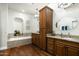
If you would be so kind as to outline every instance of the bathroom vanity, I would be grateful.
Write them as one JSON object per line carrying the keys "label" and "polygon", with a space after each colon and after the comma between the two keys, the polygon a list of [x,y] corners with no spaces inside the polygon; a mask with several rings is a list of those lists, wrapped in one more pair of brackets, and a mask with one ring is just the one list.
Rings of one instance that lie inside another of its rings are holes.
{"label": "bathroom vanity", "polygon": [[47,35],[46,39],[47,37],[47,52],[51,53],[52,55],[61,56],[79,56],[79,39],[77,38],[73,38],[65,37],[57,36]]}
{"label": "bathroom vanity", "polygon": [[[52,24],[53,24],[53,19],[52,21],[53,15],[53,9],[52,11],[49,7],[45,7],[40,10],[39,21],[39,26],[40,24],[39,28],[40,26],[39,30],[40,28],[39,33],[32,33],[32,41],[33,45],[35,45],[44,50],[45,51],[46,51],[51,54],[57,56],[79,56],[79,38],[70,37],[72,36],[70,35],[71,33],[69,32],[77,26],[76,22],[77,24],[77,21],[76,21],[71,18],[63,18],[60,22],[59,20],[56,24],[56,29],[59,29],[61,31],[61,35],[55,35]],[[74,21],[70,21],[69,24],[74,24],[75,22],[75,26],[71,25],[73,26],[70,25],[70,27],[66,21],[66,24],[64,25],[62,24],[61,23],[65,21],[63,20],[70,20],[70,19]],[[63,32],[67,33],[66,34],[65,36]],[[61,24],[61,26],[59,26],[60,24]],[[53,34],[48,34],[51,33]]]}

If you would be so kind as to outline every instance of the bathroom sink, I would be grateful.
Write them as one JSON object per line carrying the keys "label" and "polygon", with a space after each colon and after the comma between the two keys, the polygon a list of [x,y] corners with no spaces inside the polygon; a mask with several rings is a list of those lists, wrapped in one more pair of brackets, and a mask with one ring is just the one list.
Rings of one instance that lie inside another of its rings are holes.
{"label": "bathroom sink", "polygon": [[69,37],[64,37],[63,39],[69,40],[73,39]]}

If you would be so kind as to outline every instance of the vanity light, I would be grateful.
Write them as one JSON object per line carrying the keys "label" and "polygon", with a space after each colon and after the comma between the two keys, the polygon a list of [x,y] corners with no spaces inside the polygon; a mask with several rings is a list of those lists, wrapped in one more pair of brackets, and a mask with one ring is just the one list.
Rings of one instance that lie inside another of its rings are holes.
{"label": "vanity light", "polygon": [[72,3],[58,3],[58,8],[64,8],[64,9],[72,5]]}

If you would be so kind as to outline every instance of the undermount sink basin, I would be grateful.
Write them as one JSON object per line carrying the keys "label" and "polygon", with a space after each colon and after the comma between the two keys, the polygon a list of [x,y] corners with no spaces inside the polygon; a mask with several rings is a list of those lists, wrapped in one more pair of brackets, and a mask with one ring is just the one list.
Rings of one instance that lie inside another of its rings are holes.
{"label": "undermount sink basin", "polygon": [[73,39],[69,37],[64,37],[63,39],[69,40]]}
{"label": "undermount sink basin", "polygon": [[68,36],[63,35],[61,36],[62,35],[57,35],[58,38],[61,38],[67,40],[71,40],[72,38]]}

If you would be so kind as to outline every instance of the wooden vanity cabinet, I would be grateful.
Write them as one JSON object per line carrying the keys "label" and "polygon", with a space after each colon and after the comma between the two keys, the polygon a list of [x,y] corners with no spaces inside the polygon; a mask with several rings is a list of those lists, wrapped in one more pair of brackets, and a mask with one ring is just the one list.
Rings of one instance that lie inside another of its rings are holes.
{"label": "wooden vanity cabinet", "polygon": [[40,43],[39,39],[39,35],[41,34],[32,33],[32,44],[34,44],[34,45],[39,47],[39,43]]}
{"label": "wooden vanity cabinet", "polygon": [[53,54],[57,56],[79,56],[79,43],[66,40],[63,39],[63,40],[59,38],[49,38],[48,36],[47,41],[47,51],[53,55]]}

